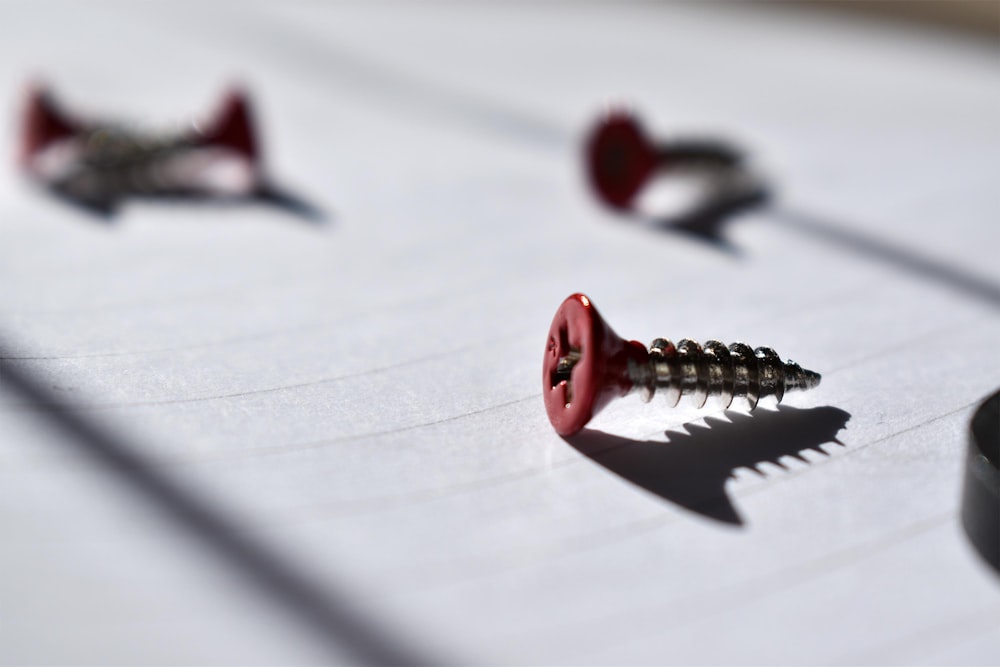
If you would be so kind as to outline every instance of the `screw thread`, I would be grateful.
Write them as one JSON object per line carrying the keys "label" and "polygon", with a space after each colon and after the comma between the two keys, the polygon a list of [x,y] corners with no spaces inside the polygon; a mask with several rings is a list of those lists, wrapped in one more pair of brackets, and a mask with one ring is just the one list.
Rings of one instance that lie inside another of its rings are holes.
{"label": "screw thread", "polygon": [[753,348],[743,343],[734,343],[727,347],[717,340],[709,340],[703,346],[692,340],[683,339],[675,346],[669,339],[657,338],[650,346],[648,364],[631,366],[629,372],[635,387],[639,388],[644,401],[650,401],[656,392],[664,393],[669,406],[676,406],[682,396],[691,395],[697,408],[703,407],[709,396],[720,397],[723,407],[728,408],[735,397],[744,397],[750,410],[755,409],[760,399],[767,396],[774,396],[779,403],[787,390],[807,390],[819,385],[821,377],[818,373],[804,369],[791,360],[782,361],[773,349],[766,347]]}

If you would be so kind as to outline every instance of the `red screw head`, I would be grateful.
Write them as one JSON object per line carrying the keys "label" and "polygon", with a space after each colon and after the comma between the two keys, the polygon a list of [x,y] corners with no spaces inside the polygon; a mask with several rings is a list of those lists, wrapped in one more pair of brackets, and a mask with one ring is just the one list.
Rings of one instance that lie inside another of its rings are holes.
{"label": "red screw head", "polygon": [[618,209],[630,209],[635,197],[656,168],[658,162],[657,151],[645,134],[637,118],[626,110],[615,110],[600,119],[591,132],[586,143],[586,164],[588,178],[592,187],[600,198],[610,207]]}
{"label": "red screw head", "polygon": [[568,436],[579,431],[585,424],[614,398],[626,395],[634,386],[628,368],[647,364],[649,357],[646,348],[638,341],[626,341],[619,337],[602,318],[587,296],[577,293],[567,298],[558,309],[550,327],[543,363],[543,398],[550,421],[559,435]]}
{"label": "red screw head", "polygon": [[80,123],[65,116],[56,104],[47,90],[40,84],[35,83],[29,86],[23,108],[18,160],[23,168],[30,169],[33,158],[42,150],[55,141],[73,136],[84,129]]}
{"label": "red screw head", "polygon": [[216,116],[202,133],[202,142],[206,145],[213,145],[231,149],[242,155],[253,164],[259,160],[260,153],[249,96],[241,89],[235,88],[228,91]]}

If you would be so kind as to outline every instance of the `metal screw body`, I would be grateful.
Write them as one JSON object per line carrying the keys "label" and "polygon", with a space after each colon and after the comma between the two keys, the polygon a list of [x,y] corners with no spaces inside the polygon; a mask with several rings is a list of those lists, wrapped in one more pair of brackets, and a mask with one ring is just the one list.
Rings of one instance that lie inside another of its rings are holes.
{"label": "metal screw body", "polygon": [[665,395],[667,404],[673,408],[684,395],[692,396],[696,407],[704,407],[709,396],[720,397],[723,407],[729,407],[735,397],[743,397],[752,411],[762,397],[773,396],[780,403],[786,391],[811,389],[820,383],[821,376],[790,361],[783,362],[773,349],[766,347],[753,348],[741,342],[727,346],[713,339],[702,345],[685,338],[676,345],[663,338],[656,339],[648,349],[636,341],[623,340],[608,326],[585,295],[575,293],[563,302],[552,321],[543,364],[543,390],[547,413],[555,429],[562,435],[571,435],[579,430],[612,399],[636,391],[646,403],[658,392]]}
{"label": "metal screw body", "polygon": [[817,373],[803,369],[794,361],[783,362],[774,350],[768,347],[754,348],[739,342],[726,346],[717,340],[709,340],[703,345],[688,339],[683,339],[675,346],[669,339],[657,338],[650,346],[648,364],[644,366],[630,365],[629,374],[643,401],[649,402],[657,392],[663,393],[669,406],[676,406],[682,396],[691,395],[695,406],[701,409],[710,397],[720,397],[722,407],[729,408],[735,396],[744,398],[750,411],[755,409],[761,397],[774,396],[779,403],[787,390],[808,389],[818,386],[821,376]]}

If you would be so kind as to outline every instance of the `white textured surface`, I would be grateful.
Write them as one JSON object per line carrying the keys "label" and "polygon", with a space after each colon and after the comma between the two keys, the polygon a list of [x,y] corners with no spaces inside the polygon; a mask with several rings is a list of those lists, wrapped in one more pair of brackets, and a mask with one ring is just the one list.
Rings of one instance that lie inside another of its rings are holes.
{"label": "white textured surface", "polygon": [[[233,522],[311,573],[330,598],[364,599],[388,629],[424,638],[442,654],[496,662],[608,663],[984,663],[1000,651],[1000,583],[968,547],[957,520],[966,425],[974,405],[1000,383],[1000,304],[935,272],[817,236],[796,221],[813,219],[978,278],[998,289],[1000,118],[997,46],[801,13],[686,4],[638,6],[210,7],[5,5],[0,9],[0,87],[12,102],[29,73],[44,73],[68,105],[128,118],[174,121],[211,108],[216,88],[237,75],[253,90],[273,174],[329,214],[328,224],[314,226],[272,209],[135,202],[109,225],[43,196],[4,163],[0,171],[0,368],[14,365],[41,379],[83,415],[109,422],[162,472],[216,504]],[[244,589],[177,527],[33,421],[39,416],[6,393],[0,411],[0,532],[0,662],[299,662],[317,659],[308,634],[287,618],[268,632],[271,600]],[[572,291],[586,291],[619,333],[646,342],[659,335],[767,344],[825,375],[818,391],[787,397],[792,410],[746,419],[622,400],[592,424],[670,483],[671,447],[732,448],[781,431],[782,421],[846,410],[848,428],[803,457],[760,466],[763,477],[740,467],[725,488],[742,523],[726,523],[689,510],[614,473],[616,453],[592,460],[552,433],[539,396],[539,362],[550,315]],[[781,189],[779,207],[742,217],[726,229],[738,255],[607,215],[591,201],[579,178],[577,139],[602,103],[621,96],[635,102],[657,134],[721,131],[754,147]],[[33,607],[40,586],[50,588],[58,614]],[[121,521],[143,524],[139,532],[114,527]]]}

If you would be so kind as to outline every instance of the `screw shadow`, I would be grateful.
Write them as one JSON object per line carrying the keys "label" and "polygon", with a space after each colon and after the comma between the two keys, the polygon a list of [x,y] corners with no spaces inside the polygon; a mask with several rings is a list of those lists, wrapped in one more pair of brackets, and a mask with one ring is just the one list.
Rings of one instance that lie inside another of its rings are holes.
{"label": "screw shadow", "polygon": [[646,222],[657,231],[681,235],[699,242],[705,243],[719,250],[735,256],[742,255],[742,250],[726,238],[723,232],[726,224],[733,218],[743,213],[768,204],[771,200],[771,190],[764,184],[759,184],[753,188],[743,191],[713,198],[694,210],[675,215],[647,216]]}
{"label": "screw shadow", "polygon": [[679,216],[646,219],[654,229],[701,242],[734,256],[742,255],[744,251],[726,238],[725,228],[740,212],[759,207],[768,211],[767,220],[771,223],[800,234],[882,263],[904,273],[937,283],[994,307],[1000,306],[1000,286],[990,278],[895,245],[890,242],[812,214],[789,210],[774,205],[767,189],[762,189],[731,201],[724,199],[709,203],[699,210]]}
{"label": "screw shadow", "polygon": [[706,417],[707,427],[685,424],[688,433],[666,431],[668,441],[637,441],[589,428],[565,440],[578,451],[611,472],[640,487],[688,510],[723,523],[740,526],[745,523],[724,487],[737,468],[747,468],[763,475],[758,465],[767,462],[784,468],[780,458],[790,456],[805,462],[802,452],[810,450],[829,456],[820,446],[831,442],[844,446],[836,437],[850,418],[849,412],[830,406],[802,409],[779,405],[777,410],[761,411],[751,414],[726,411],[729,421],[716,417]]}
{"label": "screw shadow", "polygon": [[202,205],[221,207],[246,206],[264,206],[276,209],[299,221],[315,225],[327,225],[331,219],[323,210],[292,190],[273,183],[265,183],[247,195],[231,196],[212,195],[197,191],[179,190],[163,190],[153,193],[109,192],[89,197],[83,197],[58,184],[51,185],[47,188],[55,197],[87,214],[93,219],[110,224],[114,222],[120,207],[126,200],[173,202],[196,202]]}
{"label": "screw shadow", "polygon": [[987,276],[978,275],[963,268],[893,245],[889,242],[840,225],[835,222],[816,215],[783,209],[775,209],[769,220],[786,228],[881,262],[904,273],[936,282],[972,298],[978,299],[994,307],[1000,306],[1000,286]]}

